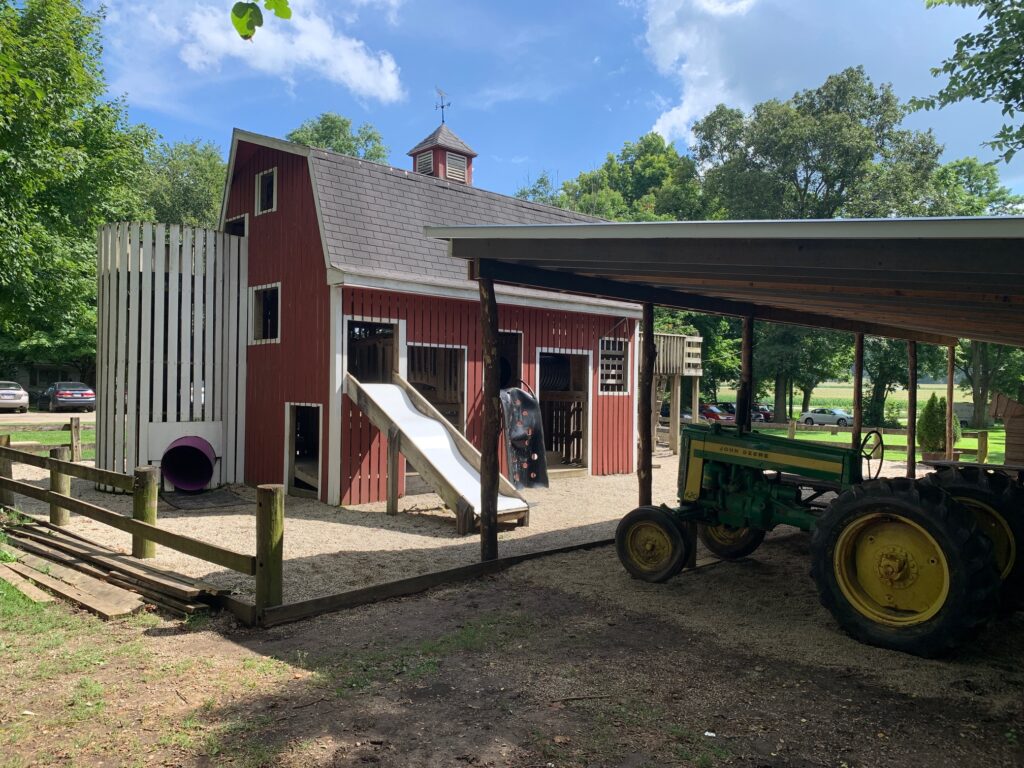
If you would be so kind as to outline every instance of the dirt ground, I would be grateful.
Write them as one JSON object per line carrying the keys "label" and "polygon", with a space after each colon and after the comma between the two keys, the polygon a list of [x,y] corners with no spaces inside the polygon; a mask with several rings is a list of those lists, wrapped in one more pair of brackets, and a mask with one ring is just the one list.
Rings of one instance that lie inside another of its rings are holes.
{"label": "dirt ground", "polygon": [[[10,592],[0,593],[0,660],[0,766],[327,766],[543,768],[709,766],[1019,766],[1024,764],[1024,613],[1000,618],[951,659],[925,660],[861,645],[845,636],[819,604],[808,574],[808,535],[780,529],[745,562],[712,564],[657,586],[629,579],[610,546],[532,561],[492,577],[267,630],[244,629],[227,616],[185,624],[149,616],[105,624],[60,605],[17,612]],[[457,539],[448,518],[428,513],[389,518],[376,511],[349,511],[327,520],[310,504],[290,499],[286,538],[289,562],[308,563],[318,546],[357,585],[360,569],[381,562],[372,580],[409,566],[478,556],[477,542]],[[536,506],[532,528],[502,534],[502,552],[543,541],[557,518],[632,502],[632,478],[563,480]],[[218,541],[246,535],[246,512],[166,513],[167,525],[206,525]],[[675,460],[661,457],[656,496],[670,500]],[[603,520],[584,516],[579,527],[588,534],[610,532],[621,509]],[[371,535],[414,544],[411,550],[370,550],[365,539]],[[306,573],[289,565],[292,578]]]}

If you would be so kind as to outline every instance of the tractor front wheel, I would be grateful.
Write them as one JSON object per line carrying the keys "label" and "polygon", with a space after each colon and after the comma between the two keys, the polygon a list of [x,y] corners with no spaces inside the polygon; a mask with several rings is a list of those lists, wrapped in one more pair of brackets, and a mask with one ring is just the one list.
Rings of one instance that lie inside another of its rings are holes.
{"label": "tractor front wheel", "polygon": [[660,507],[646,506],[635,509],[626,515],[617,526],[615,541],[617,553],[624,567],[634,578],[656,583],[664,582],[681,571],[689,557],[693,544],[683,533],[681,528],[670,514]]}
{"label": "tractor front wheel", "polygon": [[974,467],[942,468],[926,476],[925,481],[946,491],[972,514],[978,526],[991,540],[997,569],[1002,580],[1002,601],[1005,608],[1012,610],[1024,601],[1024,489],[1002,472]]}
{"label": "tractor front wheel", "polygon": [[736,560],[750,555],[758,548],[765,538],[766,532],[762,529],[744,527],[738,528],[723,524],[714,525],[700,524],[698,528],[698,536],[707,549],[720,558],[728,560]]}
{"label": "tractor front wheel", "polygon": [[922,656],[936,656],[953,648],[992,615],[997,608],[1000,582],[990,541],[979,529],[970,512],[937,486],[905,479],[870,481],[847,490],[833,502],[819,522],[812,540],[812,573],[822,603],[847,633],[865,643]]}

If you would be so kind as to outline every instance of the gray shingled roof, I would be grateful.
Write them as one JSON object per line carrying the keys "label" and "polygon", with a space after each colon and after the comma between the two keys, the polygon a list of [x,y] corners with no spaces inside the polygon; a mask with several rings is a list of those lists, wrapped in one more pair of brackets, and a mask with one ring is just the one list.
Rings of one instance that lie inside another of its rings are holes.
{"label": "gray shingled roof", "polygon": [[448,128],[443,122],[439,127],[407,153],[410,157],[421,151],[436,146],[457,151],[470,157],[477,157],[476,153]]}
{"label": "gray shingled roof", "polygon": [[313,149],[310,153],[314,175],[315,192],[319,198],[329,263],[342,271],[377,272],[391,276],[400,274],[414,279],[417,275],[466,281],[466,262],[448,256],[446,242],[425,237],[422,228],[427,225],[446,226],[488,224],[557,224],[601,221],[593,217],[494,193],[462,184],[329,152]]}

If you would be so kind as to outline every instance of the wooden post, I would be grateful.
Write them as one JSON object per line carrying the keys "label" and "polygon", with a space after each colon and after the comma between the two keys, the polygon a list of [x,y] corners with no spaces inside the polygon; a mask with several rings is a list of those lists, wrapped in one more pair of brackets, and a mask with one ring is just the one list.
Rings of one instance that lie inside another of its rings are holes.
{"label": "wooden post", "polygon": [[283,601],[283,546],[284,524],[284,486],[279,484],[269,484],[257,486],[256,549],[255,610],[258,617],[265,608],[281,605]]}
{"label": "wooden post", "polygon": [[[63,496],[71,496],[71,477],[61,472],[57,468],[50,467],[50,491]],[[68,510],[52,502],[49,506],[50,523],[59,526],[67,525],[70,519],[70,514]],[[70,448],[66,446],[61,446],[50,449],[49,454],[50,458],[62,461],[68,461],[71,454]]]}
{"label": "wooden post", "polygon": [[78,462],[82,461],[81,435],[81,422],[80,417],[70,417],[70,442],[71,456],[70,460],[73,462]]}
{"label": "wooden post", "polygon": [[399,484],[399,476],[400,438],[397,429],[393,428],[388,430],[387,439],[387,506],[386,511],[388,515],[398,515]]}
{"label": "wooden post", "polygon": [[660,397],[662,390],[662,382],[660,376],[653,376],[651,386],[651,413],[649,422],[650,424],[652,438],[652,449],[657,449],[657,438],[660,413]]}
{"label": "wooden post", "polygon": [[753,400],[753,356],[754,334],[754,322],[752,317],[748,316],[743,318],[741,358],[741,375],[736,407],[736,424],[740,432],[749,432],[751,427],[751,411]]}
{"label": "wooden post", "polygon": [[692,377],[691,404],[691,423],[695,424],[699,422],[700,392],[700,377]]}
{"label": "wooden post", "polygon": [[854,450],[858,449],[862,440],[863,420],[863,376],[864,354],[864,333],[855,333],[855,355],[853,376],[854,380],[853,403],[853,428],[851,438],[851,445]]}
{"label": "wooden post", "polygon": [[481,486],[480,519],[481,561],[495,560],[498,556],[498,539],[497,513],[499,480],[499,465],[498,454],[500,422],[498,338],[498,311],[493,280],[481,277],[478,281],[481,305],[482,353],[484,368],[480,482]]}
{"label": "wooden post", "polygon": [[652,303],[644,303],[641,325],[641,353],[638,394],[638,422],[640,426],[637,475],[638,479],[638,506],[652,505],[652,481],[653,447],[650,430],[644,427],[650,423],[652,411],[651,395],[656,353],[654,334],[654,312]]}
{"label": "wooden post", "polygon": [[796,419],[791,419],[788,423],[787,434],[788,439],[795,439],[797,423]]}
{"label": "wooden post", "polygon": [[[0,477],[13,480],[12,463],[10,459],[0,458]],[[0,487],[0,507],[11,507],[13,504],[13,492]],[[10,447],[10,435],[0,435],[0,446],[5,447]]]}
{"label": "wooden post", "polygon": [[978,438],[977,455],[976,459],[977,463],[983,464],[987,462],[988,452],[988,430],[983,430],[978,432]]}
{"label": "wooden post", "polygon": [[954,456],[954,421],[955,416],[954,407],[954,390],[955,356],[956,348],[953,344],[947,348],[947,380],[946,393],[945,456],[946,460],[952,460]]}
{"label": "wooden post", "polygon": [[[133,499],[133,519],[153,525],[157,524],[157,510],[159,494],[159,470],[155,467],[145,466],[136,468],[134,474]],[[134,533],[132,539],[132,556],[141,559],[148,559],[156,556],[156,546],[154,542]]]}
{"label": "wooden post", "polygon": [[907,447],[907,463],[906,476],[912,479],[916,477],[916,430],[917,408],[917,384],[918,356],[917,343],[913,341],[907,341],[908,355],[908,404]]}
{"label": "wooden post", "polygon": [[671,387],[669,427],[669,446],[673,454],[678,454],[679,449],[681,422],[681,392],[682,376],[678,374],[671,375]]}

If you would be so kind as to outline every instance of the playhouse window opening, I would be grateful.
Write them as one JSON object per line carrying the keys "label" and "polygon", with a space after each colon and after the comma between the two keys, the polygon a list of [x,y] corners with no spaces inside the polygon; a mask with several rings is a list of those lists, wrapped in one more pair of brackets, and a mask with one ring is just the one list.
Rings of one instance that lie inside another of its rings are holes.
{"label": "playhouse window opening", "polygon": [[275,285],[253,289],[253,341],[272,341],[279,340],[279,319],[280,315],[279,286]]}
{"label": "playhouse window opening", "polygon": [[265,213],[276,211],[276,169],[271,169],[257,174],[256,181],[256,216]]}
{"label": "playhouse window opening", "polygon": [[600,385],[599,392],[604,393],[627,393],[629,386],[629,370],[628,339],[601,338],[600,343],[600,359],[599,363]]}
{"label": "playhouse window opening", "polygon": [[391,383],[391,372],[395,367],[395,329],[393,325],[369,322],[349,322],[347,355],[349,372],[362,383]]}

